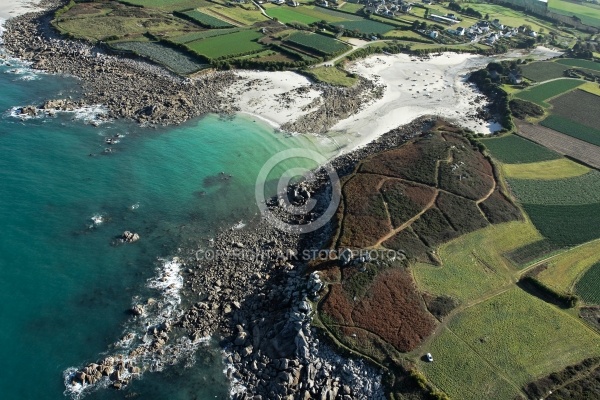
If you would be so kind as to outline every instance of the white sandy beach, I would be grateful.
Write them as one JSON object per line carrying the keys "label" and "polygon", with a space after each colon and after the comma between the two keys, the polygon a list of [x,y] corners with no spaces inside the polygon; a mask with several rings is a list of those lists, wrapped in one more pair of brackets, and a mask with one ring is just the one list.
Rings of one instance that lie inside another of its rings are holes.
{"label": "white sandy beach", "polygon": [[[422,60],[403,54],[387,56],[375,55],[353,63],[348,70],[386,86],[384,97],[365,106],[362,111],[336,124],[331,131],[331,135],[341,146],[353,148],[366,144],[382,134],[425,114],[435,114],[443,116],[481,133],[490,133],[498,126],[474,118],[479,105],[474,102],[479,96],[479,102],[484,100],[473,88],[464,82],[467,71],[485,65],[490,59],[467,54],[447,53],[427,60]],[[318,102],[319,92],[311,88],[311,80],[292,72],[239,71],[239,75],[244,78],[226,94],[237,97],[236,103],[242,112],[252,114],[270,122],[275,127],[294,120],[311,111]],[[290,108],[281,98],[295,98]],[[298,90],[305,92],[298,96]],[[255,81],[254,85],[248,84]]]}
{"label": "white sandy beach", "polygon": [[303,75],[288,71],[275,72],[255,71],[236,71],[237,75],[243,78],[223,93],[228,97],[235,99],[235,103],[243,112],[262,119],[277,128],[287,122],[293,121],[314,109],[310,104],[320,97],[320,92],[311,87],[311,81]]}
{"label": "white sandy beach", "polygon": [[[477,111],[486,101],[466,79],[469,72],[487,65],[493,58],[468,54],[446,53],[422,59],[404,54],[390,55],[374,55],[351,64],[347,69],[386,87],[382,98],[368,104],[356,114],[337,123],[330,131],[330,136],[342,147],[349,150],[366,144],[388,131],[427,114],[444,117],[478,133],[489,134],[501,128],[497,122],[480,120],[477,116]],[[234,98],[241,111],[262,118],[277,128],[287,122],[291,122],[314,109],[318,104],[319,93],[311,87],[310,80],[293,72],[238,71],[239,76],[245,78],[226,93]],[[561,54],[551,49],[539,47],[533,51],[509,53],[496,59],[523,58],[547,59]],[[292,103],[281,100],[290,98],[295,99]],[[299,90],[304,92],[298,97]]]}
{"label": "white sandy beach", "polygon": [[33,11],[40,10],[37,6],[35,1],[27,0],[0,0],[0,20],[5,20],[18,15]]}

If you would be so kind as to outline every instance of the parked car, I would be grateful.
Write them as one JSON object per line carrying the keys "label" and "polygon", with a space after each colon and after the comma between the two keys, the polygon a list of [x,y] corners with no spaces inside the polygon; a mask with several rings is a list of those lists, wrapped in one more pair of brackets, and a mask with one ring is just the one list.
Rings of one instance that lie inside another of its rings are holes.
{"label": "parked car", "polygon": [[433,362],[433,358],[431,354],[432,353],[427,353],[426,356],[427,361],[429,362]]}

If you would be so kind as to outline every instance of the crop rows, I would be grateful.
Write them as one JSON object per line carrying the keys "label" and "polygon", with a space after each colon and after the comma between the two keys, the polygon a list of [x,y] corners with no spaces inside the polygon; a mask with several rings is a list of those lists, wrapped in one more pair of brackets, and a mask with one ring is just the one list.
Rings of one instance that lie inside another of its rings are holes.
{"label": "crop rows", "polygon": [[591,203],[593,204],[571,205],[550,205],[524,204],[524,208],[534,224],[538,229],[542,235],[558,246],[572,246],[587,242],[600,237],[600,203]]}
{"label": "crop rows", "polygon": [[364,19],[362,20],[357,20],[338,22],[332,24],[334,25],[352,31],[356,31],[360,33],[369,34],[378,34],[383,35],[389,32],[395,28],[390,25],[375,21]]}
{"label": "crop rows", "polygon": [[192,20],[205,27],[210,28],[231,28],[234,26],[211,15],[206,14],[196,10],[191,10],[187,11],[181,13],[183,14]]}
{"label": "crop rows", "polygon": [[597,116],[600,109],[600,96],[581,90],[575,90],[552,100],[551,103],[553,107],[552,113],[567,118],[579,124],[593,128],[597,131],[600,130],[600,118]]}
{"label": "crop rows", "polygon": [[155,42],[123,42],[114,44],[113,47],[123,50],[131,51],[141,56],[146,57],[157,63],[161,64],[178,74],[187,75],[208,67],[206,64],[199,63],[191,57],[179,51]]}
{"label": "crop rows", "polygon": [[255,41],[263,35],[255,30],[244,30],[230,34],[217,36],[192,42],[185,45],[194,52],[210,59],[228,58],[260,51],[265,47]]}
{"label": "crop rows", "polygon": [[600,263],[597,263],[590,268],[577,283],[575,286],[576,293],[585,301],[589,303],[600,304]]}
{"label": "crop rows", "polygon": [[575,88],[581,85],[584,81],[573,79],[559,79],[545,83],[543,83],[523,91],[516,94],[516,97],[535,103],[543,107],[549,107],[550,105],[544,101],[546,100],[559,95]]}
{"label": "crop rows", "polygon": [[564,65],[553,62],[542,61],[540,62],[535,62],[522,66],[522,71],[524,76],[529,79],[534,81],[541,82],[552,79],[564,77],[564,71],[569,67]]}
{"label": "crop rows", "polygon": [[515,135],[510,135],[499,138],[486,139],[482,141],[491,153],[493,157],[504,163],[512,164],[537,162],[551,160],[560,158],[560,155],[537,144],[529,140],[527,140]]}
{"label": "crop rows", "polygon": [[600,172],[592,169],[591,171],[579,176],[569,178],[549,180],[521,179],[509,179],[508,181],[513,192],[519,200],[523,203],[545,205],[577,205],[595,203],[600,203]]}
{"label": "crop rows", "polygon": [[558,59],[557,62],[564,65],[572,67],[588,69],[600,72],[600,63],[592,61],[579,59]]}
{"label": "crop rows", "polygon": [[540,123],[540,124],[549,128],[592,144],[600,146],[600,129],[596,129],[589,127],[567,118],[557,115],[550,115]]}
{"label": "crop rows", "polygon": [[335,55],[351,48],[349,46],[337,40],[320,34],[300,32],[295,32],[286,39],[286,41],[317,52],[324,55]]}

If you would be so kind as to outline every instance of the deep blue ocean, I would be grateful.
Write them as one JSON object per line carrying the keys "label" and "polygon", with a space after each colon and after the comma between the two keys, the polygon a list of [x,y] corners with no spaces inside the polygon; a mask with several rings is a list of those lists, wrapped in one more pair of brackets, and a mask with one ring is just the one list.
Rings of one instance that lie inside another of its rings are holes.
{"label": "deep blue ocean", "polygon": [[[257,174],[264,162],[277,152],[290,148],[303,147],[327,153],[323,139],[286,136],[248,115],[225,119],[211,115],[171,128],[144,128],[128,121],[111,121],[96,127],[88,123],[83,115],[68,113],[23,120],[10,114],[14,107],[42,103],[45,99],[77,97],[77,82],[72,78],[37,74],[11,61],[0,66],[0,341],[0,359],[3,363],[0,379],[0,399],[65,399],[63,376],[65,370],[99,360],[123,334],[131,317],[126,313],[135,297],[161,296],[148,287],[148,281],[157,275],[165,262],[182,251],[204,243],[220,227],[229,227],[256,217],[254,186]],[[222,354],[213,342],[199,347],[191,367],[180,365],[155,373],[147,373],[124,390],[101,389],[88,394],[85,399],[220,399],[228,397],[229,389],[223,371]],[[113,246],[114,238],[126,230],[140,233],[141,240],[133,244]],[[117,144],[106,145],[105,138],[121,135]],[[290,162],[308,167],[306,159]],[[115,150],[109,154],[102,153],[107,146]]]}

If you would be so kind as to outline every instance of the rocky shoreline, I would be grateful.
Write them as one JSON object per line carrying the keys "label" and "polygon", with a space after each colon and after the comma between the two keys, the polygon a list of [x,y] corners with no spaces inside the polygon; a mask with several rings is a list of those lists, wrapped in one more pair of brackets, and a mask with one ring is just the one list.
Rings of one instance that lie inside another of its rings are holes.
{"label": "rocky shoreline", "polygon": [[[311,324],[314,304],[318,301],[321,284],[318,272],[308,273],[306,255],[322,249],[331,238],[334,221],[307,235],[297,235],[280,231],[263,219],[255,228],[222,232],[208,247],[219,257],[211,260],[189,260],[186,279],[187,297],[202,299],[187,310],[179,325],[193,336],[202,337],[216,334],[223,337],[222,344],[227,350],[228,376],[237,384],[238,390],[233,397],[240,399],[372,399],[385,398],[382,380],[384,373],[381,368],[338,355]],[[340,178],[351,173],[358,162],[368,156],[397,146],[429,129],[435,120],[427,116],[387,133],[369,145],[334,159],[331,164]],[[317,200],[316,214],[308,219],[315,219],[331,199],[331,186],[326,172],[322,168],[316,171],[316,179],[303,185],[312,198]],[[274,198],[269,204],[269,209],[287,223],[294,223],[293,218],[285,214]]]}
{"label": "rocky shoreline", "polygon": [[[135,362],[139,355],[165,365],[184,356],[181,348],[170,342],[187,340],[191,348],[210,337],[217,338],[225,352],[226,373],[232,384],[231,395],[233,399],[385,399],[384,379],[387,372],[378,365],[372,365],[361,359],[338,354],[325,335],[311,325],[314,309],[322,287],[318,272],[309,273],[307,255],[326,246],[335,227],[333,220],[317,231],[303,235],[281,231],[264,218],[241,229],[224,230],[200,248],[194,249],[185,257],[180,258],[183,287],[181,293],[185,306],[167,321],[150,327],[143,335],[150,339],[127,354],[116,354],[72,372],[65,381],[67,386],[88,385],[108,380],[114,388],[122,388],[150,367]],[[351,173],[358,162],[369,155],[395,147],[427,130],[435,120],[431,117],[423,117],[405,126],[390,131],[369,145],[334,159],[330,164],[340,177]],[[268,200],[268,209],[287,224],[305,224],[319,216],[331,200],[332,188],[324,167],[316,170],[314,180],[300,184],[302,189],[290,188],[290,192],[305,193],[304,200],[311,198],[318,201],[313,213],[292,217],[284,212],[277,198]],[[134,319],[151,311],[150,305],[136,304],[131,311]]]}
{"label": "rocky shoreline", "polygon": [[[180,78],[157,66],[141,61],[109,55],[102,48],[80,41],[65,39],[56,34],[50,26],[52,12],[26,13],[8,20],[4,25],[3,44],[10,55],[31,63],[32,68],[50,73],[70,75],[80,79],[82,90],[82,99],[76,103],[80,106],[91,105],[102,105],[107,107],[110,118],[128,118],[140,123],[147,123],[168,125],[181,123],[189,119],[209,113],[218,113],[235,111],[230,105],[229,100],[217,94],[233,83],[237,78],[232,72],[215,72],[193,79]],[[52,10],[60,6],[62,2],[49,1],[44,4],[44,8]],[[27,113],[33,112],[30,108]]]}
{"label": "rocky shoreline", "polygon": [[[181,77],[143,59],[128,58],[110,54],[105,47],[94,45],[84,41],[68,39],[56,33],[50,23],[54,10],[65,4],[60,0],[46,0],[40,6],[49,11],[24,14],[10,19],[4,25],[3,46],[11,56],[30,63],[32,68],[50,73],[74,76],[81,81],[81,100],[50,99],[42,105],[28,105],[18,108],[22,116],[29,117],[52,111],[99,105],[108,108],[108,115],[100,115],[98,119],[110,119],[127,118],[142,124],[174,125],[209,113],[230,114],[241,110],[235,104],[235,98],[238,94],[229,90],[236,81],[243,80],[237,73],[228,71],[214,71],[190,78]],[[350,88],[341,88],[315,83],[310,86],[321,94],[319,103],[313,112],[281,126],[284,131],[306,133],[324,132],[339,121],[357,112],[371,99],[381,97],[381,89],[368,80],[362,78],[358,84]],[[61,107],[47,107],[48,102],[60,104]],[[285,95],[293,97],[295,93],[291,92]]]}

